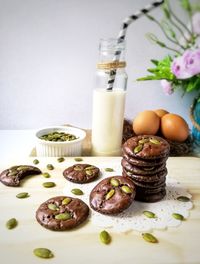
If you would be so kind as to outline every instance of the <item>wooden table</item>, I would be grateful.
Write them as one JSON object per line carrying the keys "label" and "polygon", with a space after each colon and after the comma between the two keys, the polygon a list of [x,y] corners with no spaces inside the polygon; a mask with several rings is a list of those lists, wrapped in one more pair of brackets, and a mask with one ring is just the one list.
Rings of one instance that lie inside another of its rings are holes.
{"label": "wooden table", "polygon": [[[102,263],[116,264],[127,263],[152,263],[167,264],[169,263],[184,264],[200,263],[200,254],[199,250],[200,238],[200,158],[182,157],[180,158],[169,158],[167,165],[170,177],[177,179],[183,185],[187,187],[193,198],[194,207],[190,212],[189,218],[176,228],[169,228],[166,230],[154,230],[153,233],[159,240],[159,244],[151,244],[144,241],[141,236],[141,232],[133,231],[122,233],[110,231],[112,238],[112,243],[109,245],[104,245],[99,242],[98,235],[101,229],[88,222],[80,228],[72,231],[60,232],[53,232],[45,229],[39,225],[35,219],[35,211],[41,203],[51,197],[63,194],[63,188],[67,183],[62,174],[63,168],[75,162],[73,158],[66,158],[66,162],[53,170],[51,180],[56,182],[56,187],[51,189],[44,189],[41,183],[47,180],[40,176],[34,176],[24,181],[22,187],[16,188],[7,187],[0,183],[0,249],[1,263],[6,264],[14,263],[27,264],[42,263],[46,261],[49,263],[61,264],[65,263],[76,264],[93,263],[97,264]],[[32,250],[37,247],[46,247],[52,250],[56,256],[52,259],[48,260],[39,259],[33,255]],[[88,162],[94,164],[104,164],[105,162],[111,166],[113,161],[120,163],[121,158],[117,157],[113,158],[84,157],[84,162]],[[18,160],[11,160],[6,164],[0,164],[1,171],[11,165],[23,163],[32,163],[33,158],[29,158],[20,160],[20,156]],[[6,230],[5,223],[10,217],[16,217],[19,222],[18,226],[12,230]],[[40,167],[44,172],[46,163],[56,164],[54,158],[40,158]],[[16,194],[23,191],[30,192],[30,197],[26,199],[16,199]]]}

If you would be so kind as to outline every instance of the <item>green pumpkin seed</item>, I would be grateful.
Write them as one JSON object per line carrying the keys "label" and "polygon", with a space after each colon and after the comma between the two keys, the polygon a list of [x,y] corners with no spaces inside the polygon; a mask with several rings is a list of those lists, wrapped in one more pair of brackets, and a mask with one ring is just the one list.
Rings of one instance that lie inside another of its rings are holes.
{"label": "green pumpkin seed", "polygon": [[59,209],[56,205],[51,203],[52,204],[48,204],[48,208],[51,210],[55,210],[54,211]]}
{"label": "green pumpkin seed", "polygon": [[93,166],[89,166],[84,169],[86,170],[92,170],[96,168]]}
{"label": "green pumpkin seed", "polygon": [[12,229],[16,227],[17,225],[17,220],[14,218],[9,219],[6,223],[6,227],[9,229]]}
{"label": "green pumpkin seed", "polygon": [[133,190],[129,187],[125,185],[124,184],[121,188],[124,193],[129,194],[133,193]]}
{"label": "green pumpkin seed", "polygon": [[180,196],[176,198],[178,199],[177,200],[184,202],[189,202],[190,200],[191,199],[185,196]]}
{"label": "green pumpkin seed", "polygon": [[115,170],[112,168],[105,168],[105,171],[108,172],[113,172]]}
{"label": "green pumpkin seed", "polygon": [[53,253],[48,249],[46,248],[35,248],[33,252],[35,256],[42,258],[47,258],[45,259],[50,258],[54,257]]}
{"label": "green pumpkin seed", "polygon": [[152,243],[158,243],[158,239],[156,237],[149,233],[143,233],[142,236],[145,241]]}
{"label": "green pumpkin seed", "polygon": [[156,217],[155,213],[154,213],[150,211],[143,211],[143,213],[146,217],[151,218],[156,218]]}
{"label": "green pumpkin seed", "polygon": [[39,165],[39,160],[38,159],[34,159],[33,162],[33,164],[37,165],[38,163]]}
{"label": "green pumpkin seed", "polygon": [[56,160],[60,163],[63,162],[65,159],[62,157],[60,157]]}
{"label": "green pumpkin seed", "polygon": [[100,241],[104,244],[109,244],[111,241],[111,237],[107,231],[106,230],[102,230],[104,231],[101,231],[99,235]]}
{"label": "green pumpkin seed", "polygon": [[143,144],[149,142],[149,139],[148,138],[144,138],[138,141],[140,143],[138,144]]}
{"label": "green pumpkin seed", "polygon": [[83,191],[77,188],[73,189],[72,188],[71,192],[76,195],[83,195]]}
{"label": "green pumpkin seed", "polygon": [[116,190],[112,189],[106,194],[105,199],[106,200],[110,199],[115,193],[115,191]]}
{"label": "green pumpkin seed", "polygon": [[54,168],[55,167],[51,164],[47,164],[47,166],[46,166],[48,170],[53,170]]}
{"label": "green pumpkin seed", "polygon": [[63,199],[62,204],[62,205],[66,205],[70,203],[72,199],[68,197],[67,197]]}
{"label": "green pumpkin seed", "polygon": [[178,213],[174,213],[173,212],[172,217],[178,220],[183,221],[184,219],[183,215],[182,215]]}
{"label": "green pumpkin seed", "polygon": [[24,171],[29,169],[30,167],[22,165],[23,166],[18,166],[17,169],[17,171]]}
{"label": "green pumpkin seed", "polygon": [[56,186],[57,185],[53,182],[44,182],[43,185],[43,187],[47,188],[51,188]]}
{"label": "green pumpkin seed", "polygon": [[46,178],[50,178],[52,176],[47,172],[43,173],[42,172],[42,176]]}
{"label": "green pumpkin seed", "polygon": [[62,214],[55,215],[55,219],[60,220],[65,220],[63,221],[68,220],[72,218],[70,214],[71,213],[60,213]]}
{"label": "green pumpkin seed", "polygon": [[78,158],[74,158],[74,159],[76,162],[80,162],[84,160],[82,158],[76,157]]}
{"label": "green pumpkin seed", "polygon": [[90,169],[91,170],[87,170],[85,171],[86,175],[91,176],[93,175],[93,171]]}
{"label": "green pumpkin seed", "polygon": [[154,144],[159,145],[162,143],[158,140],[154,138],[151,138],[149,141]]}
{"label": "green pumpkin seed", "polygon": [[76,166],[75,165],[73,169],[76,171],[82,171],[83,169],[81,166],[77,165]]}
{"label": "green pumpkin seed", "polygon": [[20,193],[19,193],[15,196],[20,199],[21,199],[29,197],[29,194],[26,192],[22,192]]}
{"label": "green pumpkin seed", "polygon": [[9,172],[8,175],[8,176],[12,176],[10,177],[15,176],[19,173],[17,170],[13,170]]}
{"label": "green pumpkin seed", "polygon": [[140,144],[139,145],[135,147],[133,151],[134,151],[135,154],[139,153],[143,148],[143,146],[144,145]]}
{"label": "green pumpkin seed", "polygon": [[118,187],[120,183],[117,179],[113,178],[111,178],[110,182],[112,186],[117,187]]}

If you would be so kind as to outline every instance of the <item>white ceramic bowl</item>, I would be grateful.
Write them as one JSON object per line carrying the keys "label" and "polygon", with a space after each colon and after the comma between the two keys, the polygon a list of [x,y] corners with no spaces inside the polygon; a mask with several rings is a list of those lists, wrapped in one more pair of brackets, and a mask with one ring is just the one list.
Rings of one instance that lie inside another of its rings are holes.
{"label": "white ceramic bowl", "polygon": [[[84,138],[85,140],[86,135],[85,131],[81,130],[82,129],[72,127],[64,126],[58,126],[56,127],[49,127],[41,129],[36,132],[36,148],[37,156],[54,157],[75,156],[81,156],[82,152],[82,145]],[[41,136],[55,131],[68,133],[74,135],[78,138],[77,139],[70,141],[58,142],[48,141],[40,139]]]}

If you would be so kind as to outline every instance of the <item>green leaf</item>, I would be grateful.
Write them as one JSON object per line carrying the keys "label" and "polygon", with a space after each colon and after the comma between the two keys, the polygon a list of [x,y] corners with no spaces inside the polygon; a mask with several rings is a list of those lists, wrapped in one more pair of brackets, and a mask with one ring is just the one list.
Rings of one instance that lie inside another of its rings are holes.
{"label": "green leaf", "polygon": [[192,9],[191,5],[189,0],[180,0],[181,4],[181,5],[184,9],[190,13],[191,13]]}
{"label": "green leaf", "polygon": [[186,88],[186,92],[190,92],[194,90],[199,88],[200,86],[200,78],[199,78],[195,76],[196,77],[191,78],[188,83]]}
{"label": "green leaf", "polygon": [[156,60],[152,59],[151,61],[153,64],[157,66],[159,62],[160,61]]}

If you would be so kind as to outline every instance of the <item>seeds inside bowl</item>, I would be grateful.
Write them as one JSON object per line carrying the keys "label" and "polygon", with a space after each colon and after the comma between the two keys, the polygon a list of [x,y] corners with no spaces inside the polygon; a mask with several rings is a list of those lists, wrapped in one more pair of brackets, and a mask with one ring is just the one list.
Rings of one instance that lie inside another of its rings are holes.
{"label": "seeds inside bowl", "polygon": [[47,134],[40,136],[39,138],[46,141],[60,142],[71,141],[79,138],[74,135],[69,133],[54,131],[56,132],[51,132]]}

